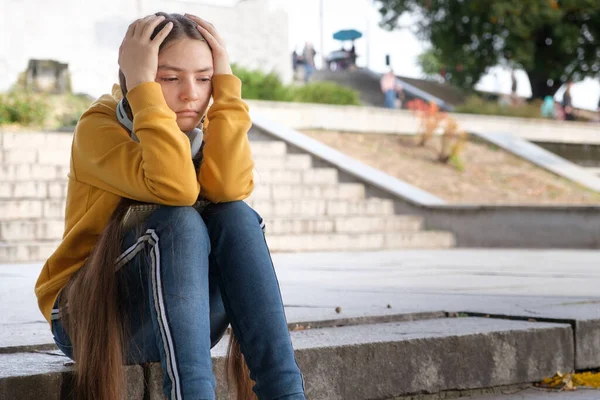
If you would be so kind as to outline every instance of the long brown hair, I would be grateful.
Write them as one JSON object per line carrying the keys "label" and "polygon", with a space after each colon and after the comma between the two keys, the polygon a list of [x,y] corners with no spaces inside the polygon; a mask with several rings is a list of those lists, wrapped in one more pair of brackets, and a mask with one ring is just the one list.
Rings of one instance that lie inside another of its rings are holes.
{"label": "long brown hair", "polygon": [[[64,321],[65,328],[72,341],[76,375],[74,393],[76,399],[112,400],[121,399],[125,392],[124,356],[128,335],[124,330],[126,316],[121,312],[124,292],[123,283],[115,272],[114,264],[121,252],[122,238],[121,222],[130,206],[141,203],[131,199],[122,198],[114,210],[86,264],[73,276],[61,292],[59,302]],[[231,331],[226,360],[226,375],[229,388],[235,393],[238,400],[255,400],[248,368],[241,352],[239,343]],[[193,21],[179,14],[169,14],[160,12],[155,14],[164,16],[165,20],[160,23],[153,33],[152,38],[169,22],[173,23],[172,29],[159,48],[159,52],[167,45],[182,38],[204,40]],[[131,110],[126,98],[128,90],[123,72],[119,71],[120,86],[124,97],[124,107],[132,120]],[[194,165],[198,169],[201,162],[201,151],[194,161]]]}

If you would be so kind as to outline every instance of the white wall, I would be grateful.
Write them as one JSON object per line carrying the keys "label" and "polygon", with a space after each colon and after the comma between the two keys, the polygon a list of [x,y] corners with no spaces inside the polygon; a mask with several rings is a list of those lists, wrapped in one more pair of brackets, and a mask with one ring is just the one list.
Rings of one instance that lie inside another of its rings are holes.
{"label": "white wall", "polygon": [[[209,5],[216,3],[212,0],[109,0],[95,1],[73,0],[0,0],[0,91],[4,91],[16,82],[18,74],[26,69],[29,59],[52,59],[69,64],[74,92],[87,93],[95,97],[110,91],[111,85],[118,80],[118,48],[128,25],[137,18],[158,11],[183,13],[187,12],[201,16],[214,24],[227,42],[231,60],[247,67],[274,70],[280,74],[285,81],[291,81],[291,60],[288,49],[288,27],[287,12],[270,6],[269,0],[245,0],[232,7]],[[233,3],[229,1],[221,4]]]}

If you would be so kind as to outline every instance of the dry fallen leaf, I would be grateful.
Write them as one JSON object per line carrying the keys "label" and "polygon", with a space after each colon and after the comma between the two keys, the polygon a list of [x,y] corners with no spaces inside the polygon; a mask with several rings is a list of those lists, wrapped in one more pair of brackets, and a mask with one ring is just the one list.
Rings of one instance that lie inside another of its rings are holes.
{"label": "dry fallen leaf", "polygon": [[574,390],[578,387],[600,388],[600,372],[594,372],[572,373],[563,374],[559,371],[554,377],[544,379],[538,386],[555,389],[564,390]]}

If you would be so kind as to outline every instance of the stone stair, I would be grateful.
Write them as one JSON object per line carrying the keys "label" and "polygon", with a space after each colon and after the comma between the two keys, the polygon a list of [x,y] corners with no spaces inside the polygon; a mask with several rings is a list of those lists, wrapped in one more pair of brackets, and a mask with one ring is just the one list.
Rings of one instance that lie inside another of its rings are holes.
{"label": "stone stair", "polygon": [[[329,321],[335,325],[290,331],[297,361],[304,375],[306,398],[317,400],[416,399],[449,399],[473,390],[537,382],[560,371],[571,371],[574,363],[574,343],[571,325],[563,323],[541,323],[483,318],[451,318],[430,316],[414,321],[411,316],[390,316],[386,319],[397,322],[368,322],[364,319]],[[58,350],[38,349],[16,351],[0,351],[0,400],[57,400],[68,399],[73,386],[72,362]],[[161,388],[163,374],[159,363],[126,366],[127,389],[126,400],[165,400]],[[228,340],[226,336],[212,351],[213,370],[217,380],[216,399],[229,399],[224,376],[224,357]]]}
{"label": "stone stair", "polygon": [[[367,196],[365,185],[359,182],[343,182],[338,169],[323,167],[309,154],[293,153],[284,141],[266,140],[250,140],[256,164],[255,173],[255,191],[247,202],[263,216],[267,225],[267,240],[272,251],[379,250],[405,248],[443,248],[455,245],[453,235],[446,232],[423,231],[421,217],[395,215],[393,200]],[[52,253],[62,238],[71,142],[71,135],[58,133],[0,133],[0,240],[0,263],[43,261]]]}

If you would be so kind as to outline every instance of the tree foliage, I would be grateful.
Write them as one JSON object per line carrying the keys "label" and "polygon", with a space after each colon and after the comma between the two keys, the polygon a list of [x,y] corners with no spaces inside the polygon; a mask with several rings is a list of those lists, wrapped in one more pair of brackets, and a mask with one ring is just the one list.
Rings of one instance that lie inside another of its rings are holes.
{"label": "tree foliage", "polygon": [[399,17],[409,12],[417,22],[415,28],[421,38],[430,41],[433,47],[433,53],[439,62],[447,80],[460,86],[469,88],[476,84],[487,68],[500,64],[513,68],[521,68],[527,72],[532,87],[533,97],[541,97],[555,92],[562,83],[570,79],[579,80],[586,76],[600,76],[600,1],[596,0],[383,0],[377,2],[382,16],[381,26],[390,30],[398,28]]}
{"label": "tree foliage", "polygon": [[442,70],[441,64],[438,58],[435,53],[435,49],[430,48],[418,56],[417,62],[421,68],[424,74],[428,77],[434,77],[440,74]]}

